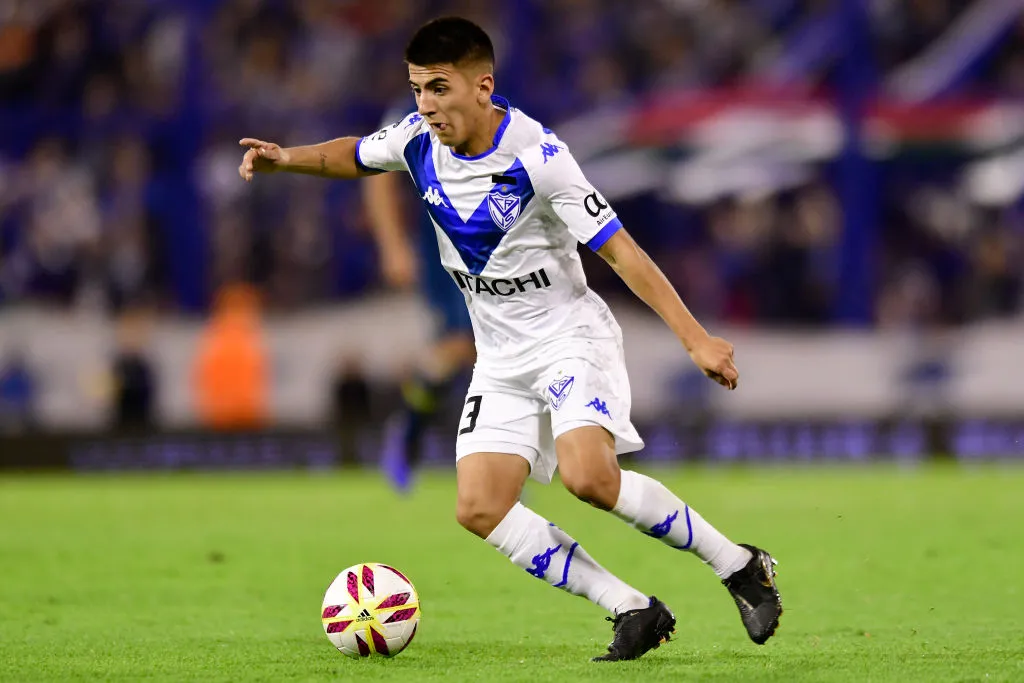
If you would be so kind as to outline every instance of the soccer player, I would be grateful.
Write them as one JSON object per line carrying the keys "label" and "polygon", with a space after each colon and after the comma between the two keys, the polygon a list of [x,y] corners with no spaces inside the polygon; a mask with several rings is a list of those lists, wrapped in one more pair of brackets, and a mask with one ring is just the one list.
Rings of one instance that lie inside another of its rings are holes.
{"label": "soccer player", "polygon": [[[406,288],[417,284],[433,314],[437,325],[435,339],[411,376],[402,385],[402,408],[389,422],[381,465],[393,485],[402,494],[410,489],[412,471],[421,459],[423,434],[458,373],[472,367],[476,357],[470,318],[462,294],[442,265],[433,221],[424,209],[420,211],[411,240],[405,225],[403,189],[396,174],[382,173],[363,180],[363,198],[380,256],[381,270],[387,283],[393,287]],[[399,110],[394,118],[404,118],[405,110]]]}
{"label": "soccer player", "polygon": [[460,18],[442,18],[421,26],[406,47],[405,58],[418,112],[364,138],[345,137],[314,145],[289,148],[247,137],[239,173],[247,182],[260,172],[289,171],[345,180],[386,171],[408,171],[434,223],[442,262],[465,297],[471,315],[478,355],[457,440],[457,520],[531,575],[610,610],[614,636],[602,661],[635,659],[670,637],[676,618],[662,601],[649,597],[603,568],[565,531],[520,503],[520,492],[528,476],[549,483],[557,466],[564,486],[579,499],[611,513],[643,533],[677,549],[693,553],[710,566],[733,596],[750,639],[760,644],[774,634],[782,608],[774,577],[774,559],[761,548],[733,543],[661,483],[645,475],[619,469],[617,454],[638,450],[643,444],[629,418],[631,396],[623,356],[621,331],[605,303],[586,284],[576,245],[583,243],[603,257],[635,293],[664,319],[695,363],[711,380],[735,390],[739,377],[730,343],[709,335],[686,308],[662,272],[628,234],[601,193],[588,183],[563,141],[494,92],[494,54],[490,38],[477,25]]}

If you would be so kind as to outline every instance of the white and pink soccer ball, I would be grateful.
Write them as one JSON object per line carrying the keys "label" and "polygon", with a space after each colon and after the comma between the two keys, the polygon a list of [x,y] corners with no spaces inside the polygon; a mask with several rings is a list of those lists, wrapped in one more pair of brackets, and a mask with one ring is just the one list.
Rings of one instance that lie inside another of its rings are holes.
{"label": "white and pink soccer ball", "polygon": [[342,571],[329,586],[324,597],[321,614],[324,629],[332,644],[343,653],[351,657],[394,656],[407,647],[415,635],[421,614],[418,596],[414,587],[404,574],[390,566],[377,563],[366,563],[352,566]]}

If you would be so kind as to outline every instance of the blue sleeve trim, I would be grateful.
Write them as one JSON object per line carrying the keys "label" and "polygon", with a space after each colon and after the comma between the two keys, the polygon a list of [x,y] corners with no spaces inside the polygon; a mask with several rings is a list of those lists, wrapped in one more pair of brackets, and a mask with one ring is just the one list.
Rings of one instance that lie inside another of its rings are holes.
{"label": "blue sleeve trim", "polygon": [[623,228],[621,221],[616,217],[611,220],[591,239],[587,243],[587,247],[594,251],[598,250],[617,232]]}
{"label": "blue sleeve trim", "polygon": [[357,142],[355,149],[355,161],[358,168],[362,171],[370,173],[379,173],[384,172],[384,170],[367,166],[361,159],[360,152],[360,146],[365,138],[360,138]]}

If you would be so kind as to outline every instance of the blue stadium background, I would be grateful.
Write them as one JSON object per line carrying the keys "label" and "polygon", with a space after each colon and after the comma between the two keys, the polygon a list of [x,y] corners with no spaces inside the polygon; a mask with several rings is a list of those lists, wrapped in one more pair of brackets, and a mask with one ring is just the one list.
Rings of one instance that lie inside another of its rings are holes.
{"label": "blue stadium background", "polygon": [[[479,22],[493,35],[498,53],[498,90],[516,106],[556,129],[703,321],[739,329],[924,331],[928,334],[1021,317],[1024,223],[1024,7],[1003,0],[659,0],[519,0],[507,2],[367,0],[165,0],[16,0],[5,4],[0,25],[0,315],[26,307],[107,316],[141,305],[167,316],[202,318],[220,285],[243,280],[259,285],[271,315],[365,300],[383,290],[357,184],[281,177],[247,186],[237,178],[238,139],[248,134],[292,145],[373,131],[387,109],[411,103],[400,52],[414,27],[437,14],[461,14]],[[591,267],[591,285],[613,300],[626,291],[608,269]],[[912,369],[925,385],[950,369],[926,362]]]}

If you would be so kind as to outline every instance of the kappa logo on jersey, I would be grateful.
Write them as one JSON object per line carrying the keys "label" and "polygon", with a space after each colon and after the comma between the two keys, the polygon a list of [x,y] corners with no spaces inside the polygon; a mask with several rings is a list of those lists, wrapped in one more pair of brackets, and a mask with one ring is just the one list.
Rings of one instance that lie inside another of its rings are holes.
{"label": "kappa logo on jersey", "polygon": [[426,191],[422,197],[423,200],[434,206],[442,206],[447,208],[447,205],[436,187],[431,186]]}
{"label": "kappa logo on jersey", "polygon": [[563,148],[552,143],[542,143],[540,146],[542,151],[543,159],[543,163],[547,163],[548,159],[554,156]]}
{"label": "kappa logo on jersey", "polygon": [[422,116],[416,113],[411,116],[407,122],[405,127],[407,128],[417,123],[422,120]]}
{"label": "kappa logo on jersey", "polygon": [[508,186],[502,186],[502,191],[494,191],[488,194],[487,200],[490,215],[494,223],[502,230],[507,232],[512,226],[520,214],[521,206],[521,198],[508,192]]}
{"label": "kappa logo on jersey", "polygon": [[545,270],[542,268],[527,275],[509,279],[501,278],[485,278],[454,270],[450,271],[459,288],[477,294],[485,293],[497,296],[507,297],[517,293],[522,293],[527,290],[527,286],[532,284],[534,289],[543,289],[551,286],[550,280]]}
{"label": "kappa logo on jersey", "polygon": [[551,405],[554,410],[558,410],[570,393],[574,384],[574,376],[560,376],[551,383],[548,388],[548,398]]}

